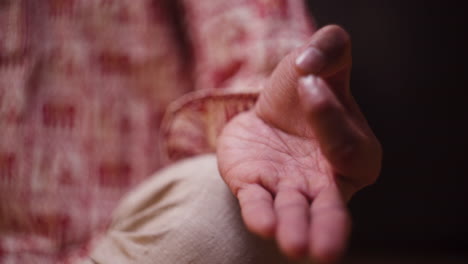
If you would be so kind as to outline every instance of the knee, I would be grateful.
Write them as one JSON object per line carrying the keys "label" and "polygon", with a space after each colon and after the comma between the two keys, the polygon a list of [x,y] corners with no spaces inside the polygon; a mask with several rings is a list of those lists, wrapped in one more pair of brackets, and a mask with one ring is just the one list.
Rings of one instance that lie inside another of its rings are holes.
{"label": "knee", "polygon": [[177,220],[177,224],[167,236],[167,241],[160,246],[167,252],[166,256],[171,260],[166,263],[189,263],[200,264],[208,263],[231,264],[243,263],[247,264],[262,263],[280,264],[289,263],[279,252],[274,241],[265,241],[251,234],[246,228],[242,220],[238,202],[220,176],[217,167],[215,156],[204,156],[185,164],[181,164],[181,169],[190,171],[190,178],[186,179],[184,191],[190,198],[180,205],[181,218]]}
{"label": "knee", "polygon": [[[288,263],[278,251],[273,241],[264,241],[251,234],[244,226],[237,201],[221,178],[217,168],[215,155],[207,155],[180,162],[158,173],[138,188],[127,197],[117,211],[114,224],[100,248],[116,253],[106,255],[112,257],[121,256],[134,264],[136,258],[143,263],[192,263],[196,264],[215,263],[223,264],[246,263]],[[96,251],[95,256],[100,254]]]}

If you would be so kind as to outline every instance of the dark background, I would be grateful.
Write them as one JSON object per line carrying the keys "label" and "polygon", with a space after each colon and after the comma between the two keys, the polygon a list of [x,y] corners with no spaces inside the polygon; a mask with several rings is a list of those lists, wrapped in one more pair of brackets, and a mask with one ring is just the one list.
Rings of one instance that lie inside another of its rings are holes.
{"label": "dark background", "polygon": [[353,40],[353,54],[354,64],[352,82],[352,90],[384,148],[383,170],[380,178],[376,184],[363,190],[354,197],[350,205],[354,223],[350,254],[417,256],[446,256],[465,259],[468,255],[468,155],[468,131],[465,124],[468,120],[468,87],[465,82],[468,71],[466,32],[468,16],[467,10],[448,1],[324,0],[308,0],[309,7],[320,26],[332,23],[341,25],[349,31]]}

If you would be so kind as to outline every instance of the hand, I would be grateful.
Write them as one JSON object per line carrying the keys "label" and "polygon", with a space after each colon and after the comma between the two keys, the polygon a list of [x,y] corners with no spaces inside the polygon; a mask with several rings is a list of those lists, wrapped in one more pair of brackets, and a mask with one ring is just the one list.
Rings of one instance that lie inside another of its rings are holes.
{"label": "hand", "polygon": [[307,44],[285,57],[271,75],[253,110],[236,116],[223,130],[218,143],[218,163],[222,177],[239,200],[244,221],[249,230],[263,237],[275,237],[282,251],[290,257],[296,259],[309,255],[319,261],[329,263],[337,260],[345,251],[350,229],[350,219],[346,204],[356,191],[374,182],[378,176],[381,164],[381,147],[361,113],[349,90],[351,63],[351,43],[348,34],[338,26],[327,26],[316,32]]}

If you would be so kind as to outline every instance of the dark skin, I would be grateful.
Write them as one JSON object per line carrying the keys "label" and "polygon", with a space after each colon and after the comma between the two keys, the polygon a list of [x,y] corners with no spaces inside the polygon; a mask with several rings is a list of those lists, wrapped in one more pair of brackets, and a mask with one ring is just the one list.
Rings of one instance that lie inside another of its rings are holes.
{"label": "dark skin", "polygon": [[380,171],[382,152],[380,144],[370,128],[350,93],[349,85],[351,66],[351,43],[349,35],[339,26],[327,26],[317,31],[305,45],[292,52],[283,59],[269,78],[254,109],[237,116],[224,129],[218,144],[218,162],[222,177],[239,200],[244,221],[249,230],[262,237],[275,239],[283,253],[293,259],[299,259],[308,256],[322,263],[333,263],[339,260],[346,248],[350,230],[350,217],[346,205],[354,193],[375,181]]}

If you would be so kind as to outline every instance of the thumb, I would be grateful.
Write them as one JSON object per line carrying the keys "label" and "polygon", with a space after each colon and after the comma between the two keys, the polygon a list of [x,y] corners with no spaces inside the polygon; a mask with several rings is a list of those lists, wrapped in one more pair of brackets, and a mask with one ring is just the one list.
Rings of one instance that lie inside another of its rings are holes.
{"label": "thumb", "polygon": [[[332,81],[339,80],[339,83],[345,84],[349,83],[349,74],[351,67],[351,41],[348,33],[340,27],[335,25],[331,25],[322,28],[315,33],[305,45],[293,51],[289,54],[280,62],[271,76],[256,105],[256,112],[258,116],[266,122],[271,124],[289,133],[300,134],[304,132],[302,127],[304,123],[302,110],[299,106],[299,97],[297,92],[298,82],[300,78],[306,75],[313,74]],[[338,99],[343,96],[337,95]]]}

